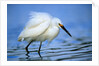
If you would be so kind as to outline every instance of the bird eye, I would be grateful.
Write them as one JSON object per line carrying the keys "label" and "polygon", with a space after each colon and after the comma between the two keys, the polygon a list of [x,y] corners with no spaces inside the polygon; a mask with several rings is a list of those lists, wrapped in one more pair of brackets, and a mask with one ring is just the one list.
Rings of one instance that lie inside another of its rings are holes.
{"label": "bird eye", "polygon": [[60,25],[60,23],[57,24]]}
{"label": "bird eye", "polygon": [[63,27],[63,25],[59,23],[59,26],[62,27]]}

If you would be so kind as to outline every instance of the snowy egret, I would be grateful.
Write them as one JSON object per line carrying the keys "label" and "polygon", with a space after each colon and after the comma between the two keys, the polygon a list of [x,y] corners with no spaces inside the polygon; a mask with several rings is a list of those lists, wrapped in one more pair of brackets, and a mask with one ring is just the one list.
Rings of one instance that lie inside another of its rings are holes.
{"label": "snowy egret", "polygon": [[66,30],[64,26],[62,25],[61,20],[55,17],[52,17],[50,14],[42,12],[32,12],[31,14],[31,18],[30,19],[23,30],[20,34],[18,38],[18,41],[24,41],[24,40],[28,42],[29,43],[25,48],[27,52],[28,53],[29,53],[28,48],[31,43],[35,41],[40,41],[40,44],[38,52],[40,53],[41,46],[43,41],[48,40],[48,44],[49,43],[58,35],[60,29],[58,28],[62,28],[68,35],[72,37],[70,33]]}

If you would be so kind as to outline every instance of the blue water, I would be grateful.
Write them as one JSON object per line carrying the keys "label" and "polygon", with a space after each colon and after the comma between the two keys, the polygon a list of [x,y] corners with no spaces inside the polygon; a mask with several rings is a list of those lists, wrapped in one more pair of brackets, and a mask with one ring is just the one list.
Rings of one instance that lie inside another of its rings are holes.
{"label": "blue water", "polygon": [[[50,5],[44,4],[34,4],[36,5],[30,4],[31,5],[27,4],[28,5],[24,4],[8,4],[7,7],[7,60],[10,61],[92,61],[92,5],[90,4],[56,4],[48,4]],[[60,32],[58,36],[51,42],[49,46],[47,46],[47,41],[43,42],[42,49],[41,47],[41,52],[40,54],[37,52],[39,47],[39,42],[33,42],[29,47],[29,52],[31,52],[27,55],[26,56],[27,52],[26,53],[25,48],[28,43],[24,41],[25,42],[18,42],[17,40],[18,36],[22,30],[29,19],[29,14],[31,11],[44,12],[46,12],[52,15],[53,16],[60,18],[62,22],[67,29],[71,34],[74,37],[70,37],[61,29],[60,28]]]}

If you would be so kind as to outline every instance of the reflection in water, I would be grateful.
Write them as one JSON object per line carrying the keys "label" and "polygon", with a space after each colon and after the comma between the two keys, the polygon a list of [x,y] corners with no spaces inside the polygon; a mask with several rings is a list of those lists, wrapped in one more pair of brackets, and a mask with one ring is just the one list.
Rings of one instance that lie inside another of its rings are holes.
{"label": "reflection in water", "polygon": [[39,56],[40,56],[41,60],[43,59],[40,53],[41,52],[38,52]]}
{"label": "reflection in water", "polygon": [[27,58],[26,56],[26,59],[29,59],[30,55],[29,57],[29,50],[26,54]]}
{"label": "reflection in water", "polygon": [[[30,59],[29,56],[30,58],[29,53],[31,52],[27,51],[25,52],[27,52],[26,55],[27,56],[26,59],[29,60]],[[43,59],[39,51],[38,54],[42,61],[42,59]]]}

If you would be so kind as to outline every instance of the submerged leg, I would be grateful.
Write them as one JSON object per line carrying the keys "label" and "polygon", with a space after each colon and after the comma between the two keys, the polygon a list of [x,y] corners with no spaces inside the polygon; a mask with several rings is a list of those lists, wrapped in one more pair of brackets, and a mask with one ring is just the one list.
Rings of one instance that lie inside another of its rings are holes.
{"label": "submerged leg", "polygon": [[40,55],[40,51],[42,43],[41,41],[40,44],[39,48],[38,53],[41,59],[42,59],[42,56]]}
{"label": "submerged leg", "polygon": [[28,55],[29,52],[28,49],[29,45],[33,42],[31,41],[25,48],[25,49]]}
{"label": "submerged leg", "polygon": [[38,53],[40,53],[40,49],[41,49],[42,42],[40,42],[40,44],[39,48]]}

